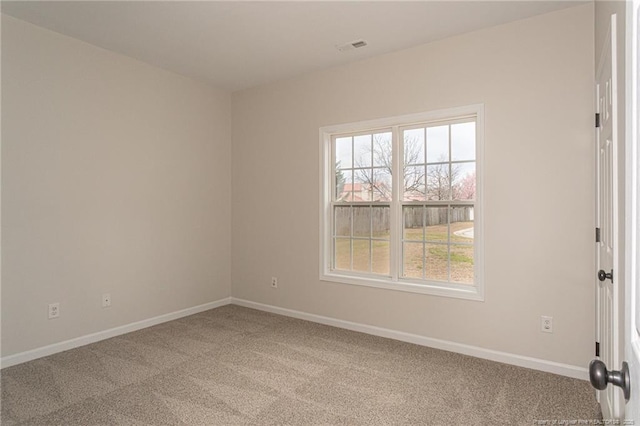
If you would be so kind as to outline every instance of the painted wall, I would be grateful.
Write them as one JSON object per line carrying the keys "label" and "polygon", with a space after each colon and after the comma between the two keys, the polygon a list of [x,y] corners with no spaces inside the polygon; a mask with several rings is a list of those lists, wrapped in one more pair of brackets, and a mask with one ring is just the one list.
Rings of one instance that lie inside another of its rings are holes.
{"label": "painted wall", "polygon": [[[3,15],[2,30],[2,357],[45,345],[228,297],[230,293],[230,170],[231,140],[230,95],[188,79]],[[47,304],[59,301],[62,315],[56,320],[47,320]],[[101,293],[111,293],[112,307],[101,309]]]}
{"label": "painted wall", "polygon": [[[232,241],[232,296],[305,312],[583,367],[593,356],[594,326],[594,264],[593,39],[593,4],[588,4],[496,27],[233,94]],[[319,127],[329,125],[433,110],[478,103],[485,103],[485,272],[486,294],[484,303],[319,281]],[[554,334],[540,333],[540,315],[554,316]],[[279,277],[279,289],[270,289],[270,276]]]}

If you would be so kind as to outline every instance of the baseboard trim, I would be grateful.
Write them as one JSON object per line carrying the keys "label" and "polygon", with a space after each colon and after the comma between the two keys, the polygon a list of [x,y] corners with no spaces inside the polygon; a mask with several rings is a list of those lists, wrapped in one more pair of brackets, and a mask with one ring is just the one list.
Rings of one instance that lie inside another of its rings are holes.
{"label": "baseboard trim", "polygon": [[588,380],[588,372],[586,368],[530,357],[519,355],[413,334],[299,311],[232,297],[228,297],[220,300],[177,311],[91,334],[0,358],[0,369],[12,366],[110,338],[219,307],[232,304],[336,327],[406,342],[476,357],[517,366],[584,380]]}
{"label": "baseboard trim", "polygon": [[588,380],[588,372],[587,368],[504,352],[434,338],[363,324],[303,312],[232,297],[230,302],[236,305],[328,325],[350,330],[393,339],[406,342],[494,361],[517,366],[584,380]]}
{"label": "baseboard trim", "polygon": [[0,369],[8,367],[68,350],[138,330],[191,315],[222,306],[227,305],[231,303],[231,296],[220,300],[188,308],[121,326],[75,338],[12,355],[7,356],[0,359]]}

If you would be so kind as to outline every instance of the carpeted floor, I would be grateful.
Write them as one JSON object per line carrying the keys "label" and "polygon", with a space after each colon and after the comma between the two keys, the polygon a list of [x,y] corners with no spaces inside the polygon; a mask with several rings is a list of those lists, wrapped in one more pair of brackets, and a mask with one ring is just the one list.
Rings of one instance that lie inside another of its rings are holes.
{"label": "carpeted floor", "polygon": [[537,420],[585,420],[601,418],[592,387],[586,382],[275,315],[230,305],[2,370],[1,421],[2,425],[248,425],[387,425],[402,424],[425,425],[535,425]]}

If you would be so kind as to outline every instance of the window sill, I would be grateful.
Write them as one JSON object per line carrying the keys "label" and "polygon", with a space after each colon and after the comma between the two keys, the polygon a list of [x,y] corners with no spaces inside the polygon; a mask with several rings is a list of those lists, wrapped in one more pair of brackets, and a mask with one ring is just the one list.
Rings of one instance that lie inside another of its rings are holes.
{"label": "window sill", "polygon": [[480,286],[476,285],[452,284],[433,282],[413,282],[407,279],[403,279],[396,281],[373,275],[364,277],[359,275],[353,275],[335,272],[326,272],[320,274],[320,281],[348,284],[414,293],[479,301],[484,301],[484,295]]}

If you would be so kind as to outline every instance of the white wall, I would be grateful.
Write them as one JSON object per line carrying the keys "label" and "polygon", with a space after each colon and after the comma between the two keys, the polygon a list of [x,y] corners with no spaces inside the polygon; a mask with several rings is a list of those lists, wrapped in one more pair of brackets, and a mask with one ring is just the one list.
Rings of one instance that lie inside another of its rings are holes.
{"label": "white wall", "polygon": [[[593,4],[588,4],[366,60],[233,94],[232,241],[232,296],[257,302],[522,355],[584,367],[593,356],[594,326],[594,272],[593,31]],[[318,128],[322,126],[432,110],[484,102],[486,115],[485,150],[485,269],[486,299],[484,303],[319,281],[319,153]],[[554,316],[554,334],[540,333],[540,315]],[[279,277],[279,289],[269,288],[270,276]]]}
{"label": "white wall", "polygon": [[[65,340],[230,296],[230,170],[231,140],[230,95],[185,78],[3,15],[2,32],[2,357]],[[60,301],[62,314],[55,320],[47,320],[47,304]],[[101,294],[108,292],[112,295],[112,308],[101,309]]]}

